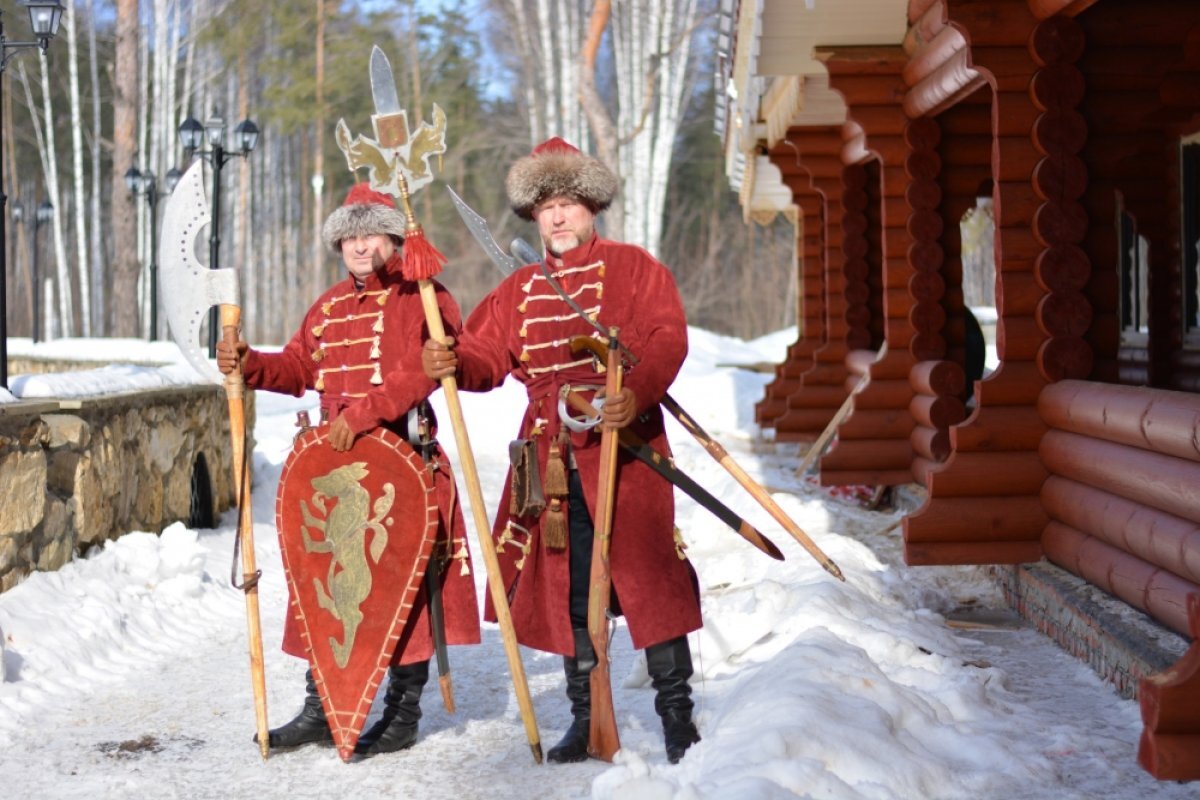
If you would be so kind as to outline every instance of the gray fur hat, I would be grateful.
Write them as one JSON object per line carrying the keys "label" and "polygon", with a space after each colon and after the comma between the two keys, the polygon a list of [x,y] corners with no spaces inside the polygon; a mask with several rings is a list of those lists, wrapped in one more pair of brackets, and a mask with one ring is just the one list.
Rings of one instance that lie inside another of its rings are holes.
{"label": "gray fur hat", "polygon": [[322,228],[322,238],[328,249],[335,254],[340,254],[340,244],[343,239],[376,234],[383,234],[397,237],[403,242],[406,226],[405,216],[397,210],[394,198],[372,189],[367,181],[352,186],[342,206],[329,215]]}
{"label": "gray fur hat", "polygon": [[535,206],[547,198],[558,196],[572,197],[599,213],[608,208],[618,192],[618,179],[601,161],[585,154],[559,137],[553,137],[535,147],[530,155],[517,160],[508,173],[505,185],[510,205],[515,213],[523,219],[532,220]]}

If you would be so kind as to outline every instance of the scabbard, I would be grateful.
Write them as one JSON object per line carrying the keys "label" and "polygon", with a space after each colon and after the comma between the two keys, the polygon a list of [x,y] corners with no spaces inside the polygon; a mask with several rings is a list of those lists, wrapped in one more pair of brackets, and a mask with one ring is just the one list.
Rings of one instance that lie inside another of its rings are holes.
{"label": "scabbard", "polygon": [[441,564],[440,560],[431,558],[425,573],[426,587],[428,595],[431,626],[438,674],[438,679],[444,705],[448,713],[454,714],[456,710],[454,699],[446,641],[441,578],[440,574]]}
{"label": "scabbard", "polygon": [[[784,560],[784,556],[777,546],[747,521],[723,503],[657,451],[647,442],[628,428],[620,430],[619,441],[621,447],[648,466],[656,473],[675,486],[757,548],[776,560]],[[593,416],[598,413],[593,406],[574,392],[568,392],[566,396],[569,404],[577,411]]]}

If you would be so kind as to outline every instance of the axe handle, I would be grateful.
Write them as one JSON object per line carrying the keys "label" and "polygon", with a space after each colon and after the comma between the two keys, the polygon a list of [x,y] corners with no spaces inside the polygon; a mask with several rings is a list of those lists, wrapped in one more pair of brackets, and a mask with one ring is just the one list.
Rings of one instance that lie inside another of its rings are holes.
{"label": "axe handle", "polygon": [[[239,367],[226,376],[225,385],[229,412],[234,484],[237,490],[236,499],[238,510],[238,533],[242,562],[251,673],[259,748],[263,759],[267,759],[269,746],[263,648],[257,586],[258,574],[255,555],[251,501],[250,478],[246,453],[245,388],[244,379]],[[221,304],[220,317],[224,340],[236,347],[239,334],[241,310],[237,305]]]}
{"label": "axe handle", "polygon": [[[543,757],[539,734],[529,689],[514,630],[499,562],[491,535],[491,526],[488,520],[478,474],[463,416],[455,377],[449,376],[441,379],[441,386],[445,394],[457,446],[459,461],[466,484],[473,518],[488,577],[488,586],[499,626],[518,703],[531,751],[536,763],[542,763]],[[431,338],[444,343],[447,339],[433,283],[428,279],[419,279],[418,284],[427,325]]]}

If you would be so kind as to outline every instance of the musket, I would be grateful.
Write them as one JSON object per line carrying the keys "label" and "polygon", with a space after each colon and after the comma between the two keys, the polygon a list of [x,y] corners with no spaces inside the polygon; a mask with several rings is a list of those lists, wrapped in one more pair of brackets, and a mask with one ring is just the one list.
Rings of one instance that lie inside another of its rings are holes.
{"label": "musket", "polygon": [[[373,119],[379,142],[359,136],[351,140],[345,122],[339,122],[337,139],[352,172],[364,165],[370,169],[371,188],[399,197],[406,222],[402,276],[417,283],[430,338],[444,343],[447,338],[432,278],[441,271],[445,258],[425,237],[411,206],[410,193],[433,178],[427,158],[445,152],[445,115],[434,105],[434,126],[423,123],[409,136],[405,113],[398,105],[391,66],[382,51],[376,45],[371,58],[372,91],[378,112]],[[447,376],[440,381],[449,411],[477,535],[488,576],[488,585],[505,649],[514,689],[534,762],[541,764],[543,755],[531,697],[512,622],[503,577],[493,541],[477,469],[463,415],[455,377]]]}
{"label": "musket", "polygon": [[[238,534],[235,540],[235,561],[233,583],[245,595],[251,673],[255,707],[257,738],[262,758],[267,759],[269,746],[263,649],[257,585],[261,572],[256,568],[251,497],[251,477],[247,459],[243,377],[239,368],[223,377],[206,358],[198,346],[199,324],[213,305],[220,305],[220,320],[225,341],[236,345],[241,313],[236,271],[230,268],[211,270],[199,263],[194,254],[195,239],[202,227],[210,221],[203,180],[202,161],[197,161],[183,176],[168,199],[164,214],[160,253],[162,289],[161,296],[172,336],[185,358],[198,373],[213,383],[224,383],[229,412],[233,475],[238,513]],[[236,579],[236,559],[240,549],[242,577],[240,584]]]}
{"label": "musket", "polygon": [[[596,511],[588,597],[588,633],[595,653],[596,663],[589,675],[591,712],[588,751],[591,756],[610,763],[620,746],[611,691],[609,622],[611,595],[611,577],[609,559],[616,482],[618,434],[616,429],[603,425],[600,444],[599,483],[596,498]],[[612,327],[609,331],[609,351],[613,355],[608,359],[605,389],[607,397],[616,397],[621,391],[622,368],[618,348],[618,330]]]}

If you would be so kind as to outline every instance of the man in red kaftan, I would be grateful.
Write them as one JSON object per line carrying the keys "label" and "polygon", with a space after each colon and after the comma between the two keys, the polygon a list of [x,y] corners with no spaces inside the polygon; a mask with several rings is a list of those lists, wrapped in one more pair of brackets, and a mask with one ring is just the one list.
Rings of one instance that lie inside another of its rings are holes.
{"label": "man in red kaftan", "polygon": [[[287,345],[278,353],[258,352],[239,341],[236,352],[223,342],[218,347],[218,366],[228,374],[241,361],[247,387],[301,396],[311,388],[319,393],[322,418],[330,423],[328,442],[338,452],[349,449],[358,435],[382,426],[410,440],[409,417],[420,409],[437,385],[421,371],[421,343],[428,335],[417,284],[400,276],[405,220],[391,198],[360,183],[351,189],[344,204],[329,216],[321,232],[328,248],[341,256],[348,275],[318,298]],[[420,695],[428,677],[433,642],[426,589],[422,587],[392,659],[382,718],[360,737],[355,751],[367,755],[404,749],[416,742]],[[431,453],[439,510],[438,548],[450,554],[442,589],[447,644],[474,644],[480,641],[479,617],[462,514],[449,462],[439,447]],[[295,719],[270,732],[270,747],[292,747],[311,742],[333,742],[311,669],[306,675],[307,692],[303,710]],[[283,651],[299,657],[307,657],[297,620],[289,613],[284,624]],[[447,331],[457,331],[462,323],[459,308],[448,292],[437,286],[437,299]]]}
{"label": "man in red kaftan", "polygon": [[[434,380],[453,373],[464,390],[485,391],[500,385],[509,374],[525,385],[529,401],[518,437],[536,441],[541,476],[566,473],[565,497],[557,497],[547,480],[548,507],[543,512],[524,516],[510,508],[511,481],[502,496],[493,534],[509,594],[515,632],[522,645],[562,654],[574,721],[561,741],[546,754],[554,763],[586,759],[590,716],[589,672],[597,663],[587,629],[587,599],[599,473],[600,429],[575,430],[559,401],[561,391],[575,391],[590,401],[605,382],[590,354],[574,354],[569,345],[571,337],[599,335],[551,286],[540,265],[528,265],[515,271],[481,302],[450,349],[427,340],[423,357],[426,374]],[[618,187],[615,176],[600,162],[555,137],[512,166],[505,185],[516,214],[537,222],[547,254],[545,265],[566,294],[601,328],[619,327],[621,342],[638,360],[626,368],[623,390],[601,407],[604,425],[630,428],[663,455],[670,455],[659,402],[676,376],[687,352],[686,320],[672,273],[643,249],[601,238],[594,230],[595,215],[610,205]],[[670,761],[676,762],[699,737],[693,722],[689,680],[693,670],[686,634],[701,627],[697,582],[674,527],[673,487],[643,464],[621,453],[618,468],[610,556],[613,596],[609,606],[624,614],[634,646],[645,649]]]}

